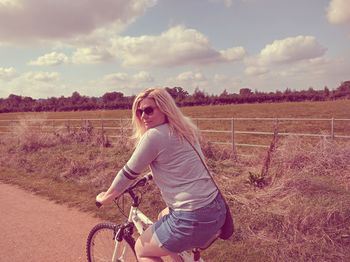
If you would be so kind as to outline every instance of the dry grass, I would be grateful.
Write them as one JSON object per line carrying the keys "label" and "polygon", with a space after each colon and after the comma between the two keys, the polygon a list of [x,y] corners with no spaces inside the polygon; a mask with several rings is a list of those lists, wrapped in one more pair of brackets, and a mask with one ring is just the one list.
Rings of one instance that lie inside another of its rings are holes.
{"label": "dry grass", "polygon": [[[236,231],[231,241],[218,241],[209,249],[203,252],[208,261],[348,261],[350,254],[350,143],[339,144],[335,141],[324,139],[320,140],[316,144],[306,142],[295,136],[275,143],[275,149],[269,153],[269,161],[266,161],[266,152],[256,151],[254,155],[236,158],[233,162],[231,151],[222,149],[204,141],[203,148],[215,177],[231,205],[236,225]],[[105,219],[121,221],[114,208],[107,208],[97,211],[94,207],[94,197],[96,193],[107,188],[117,172],[125,163],[130,156],[132,148],[124,137],[112,145],[105,143],[109,139],[87,123],[80,127],[74,129],[67,127],[59,132],[39,132],[25,122],[15,128],[16,134],[6,137],[0,137],[0,180],[10,183],[15,183],[59,202],[64,202],[78,207],[86,211],[94,212]],[[152,184],[144,198],[142,209],[154,219],[164,204],[160,201],[159,192]],[[248,179],[250,173],[261,174],[262,170],[266,170],[263,177],[266,183],[259,187]],[[44,127],[39,131],[47,131]]]}
{"label": "dry grass", "polygon": [[248,178],[250,172],[259,172],[264,162],[263,154],[257,158],[252,157],[236,163],[238,167],[243,164],[241,174],[233,179],[229,179],[229,174],[217,178],[232,204],[238,226],[237,243],[246,243],[232,255],[239,258],[238,261],[347,261],[350,256],[350,193],[349,189],[350,181],[350,144],[341,144],[325,139],[320,141],[316,146],[304,143],[300,138],[293,137],[280,144],[271,158],[270,170],[267,179],[268,183],[261,189],[251,184]]}

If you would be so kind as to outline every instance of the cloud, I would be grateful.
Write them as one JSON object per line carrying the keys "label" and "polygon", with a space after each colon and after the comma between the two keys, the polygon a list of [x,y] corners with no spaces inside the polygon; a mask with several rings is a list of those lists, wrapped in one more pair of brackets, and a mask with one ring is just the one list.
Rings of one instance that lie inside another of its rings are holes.
{"label": "cloud", "polygon": [[38,66],[54,66],[66,63],[69,61],[68,57],[63,53],[52,52],[50,53],[49,53],[37,58],[36,60],[31,61],[28,63],[29,65]]}
{"label": "cloud", "polygon": [[17,8],[21,7],[20,0],[0,0],[0,8],[6,8],[10,9],[13,8]]}
{"label": "cloud", "polygon": [[331,0],[329,5],[327,9],[327,17],[328,21],[332,24],[350,24],[350,1],[348,0]]}
{"label": "cloud", "polygon": [[23,74],[23,78],[28,81],[31,82],[46,82],[46,83],[58,81],[60,77],[59,73],[55,72],[28,72]]}
{"label": "cloud", "polygon": [[262,75],[268,73],[269,71],[268,69],[263,67],[258,67],[250,66],[246,68],[244,72],[245,72],[245,74],[249,76],[253,76]]}
{"label": "cloud", "polygon": [[151,75],[150,73],[143,71],[142,71],[138,73],[133,76],[134,79],[139,82],[153,82],[154,80],[154,79]]}
{"label": "cloud", "polygon": [[88,47],[86,48],[78,48],[74,53],[72,57],[72,62],[75,64],[95,64],[103,62],[111,61],[113,59],[113,55],[106,49],[103,47],[94,47],[92,48]]}
{"label": "cloud", "polygon": [[267,45],[264,49],[261,50],[259,57],[259,62],[263,64],[268,64],[289,63],[319,57],[324,55],[327,49],[323,47],[317,42],[315,37],[311,36],[298,36],[296,37],[291,37],[280,40],[276,40],[271,44]]}
{"label": "cloud", "polygon": [[97,1],[81,0],[76,0],[72,1],[66,0],[58,1],[36,0],[19,0],[13,1],[5,0],[1,0],[0,5],[0,38],[4,42],[17,42],[21,43],[24,40],[54,40],[72,38],[83,35],[88,35],[96,31],[110,29],[115,33],[122,30],[145,12],[145,10],[155,4],[157,0],[101,0]]}
{"label": "cloud", "polygon": [[176,26],[169,29],[158,36],[123,37],[116,38],[112,41],[114,53],[121,59],[124,66],[167,66],[196,65],[203,65],[213,63],[219,63],[237,61],[242,59],[246,53],[243,47],[235,47],[224,50],[218,51],[211,47],[209,41],[206,36],[194,29],[190,29],[183,26]]}
{"label": "cloud", "polygon": [[176,78],[177,80],[182,81],[205,81],[206,79],[204,75],[202,73],[198,72],[187,71],[187,72],[180,73]]}
{"label": "cloud", "polygon": [[242,47],[234,47],[229,49],[220,51],[220,53],[225,60],[230,61],[237,61],[241,60],[246,56],[246,52],[244,48]]}
{"label": "cloud", "polygon": [[108,74],[104,76],[101,83],[103,84],[110,85],[114,85],[123,84],[123,86],[127,86],[130,87],[134,86],[138,86],[142,83],[149,83],[154,81],[154,79],[152,75],[148,72],[144,71],[141,71],[131,76],[129,74],[122,72],[115,73],[111,74]]}
{"label": "cloud", "polygon": [[16,77],[17,73],[15,69],[16,68],[11,67],[7,68],[0,67],[0,80],[10,80]]}
{"label": "cloud", "polygon": [[109,74],[104,76],[103,78],[103,82],[110,83],[108,84],[113,84],[121,82],[127,82],[129,78],[128,74],[124,73],[112,73],[114,74]]}

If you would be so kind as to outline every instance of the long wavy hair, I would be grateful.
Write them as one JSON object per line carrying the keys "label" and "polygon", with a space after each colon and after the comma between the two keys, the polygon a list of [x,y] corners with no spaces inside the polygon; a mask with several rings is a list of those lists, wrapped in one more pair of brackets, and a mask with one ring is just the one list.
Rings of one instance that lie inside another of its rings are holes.
{"label": "long wavy hair", "polygon": [[141,119],[137,116],[136,111],[138,108],[141,101],[146,98],[154,99],[156,105],[161,112],[165,114],[167,121],[172,132],[175,132],[181,139],[185,139],[194,144],[198,142],[200,137],[199,130],[190,118],[186,117],[177,106],[174,100],[168,92],[163,88],[148,88],[137,96],[133,102],[132,111],[133,137],[135,140],[135,146],[139,142],[143,134],[147,131]]}

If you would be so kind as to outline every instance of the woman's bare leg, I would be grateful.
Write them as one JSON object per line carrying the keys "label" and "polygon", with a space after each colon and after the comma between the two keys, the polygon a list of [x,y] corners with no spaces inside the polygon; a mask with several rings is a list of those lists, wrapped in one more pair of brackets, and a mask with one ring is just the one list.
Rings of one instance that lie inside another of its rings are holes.
{"label": "woman's bare leg", "polygon": [[168,214],[169,214],[169,208],[167,207],[161,211],[158,215],[158,220],[162,217]]}
{"label": "woman's bare leg", "polygon": [[150,261],[158,262],[163,261],[160,257],[167,256],[171,257],[174,262],[182,262],[182,259],[175,253],[169,251],[164,248],[160,247],[160,245],[159,241],[157,237],[153,232],[153,228],[149,227],[138,239],[136,242],[135,247],[136,255],[138,259],[139,262],[152,262]]}

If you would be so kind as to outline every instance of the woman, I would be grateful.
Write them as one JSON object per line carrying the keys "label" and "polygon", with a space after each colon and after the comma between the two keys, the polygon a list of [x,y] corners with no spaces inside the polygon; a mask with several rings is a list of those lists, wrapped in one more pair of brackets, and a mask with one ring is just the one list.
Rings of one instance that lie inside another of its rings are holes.
{"label": "woman", "polygon": [[136,242],[135,248],[138,261],[162,261],[160,257],[165,256],[171,256],[174,261],[183,261],[176,253],[196,247],[200,247],[207,243],[220,229],[224,223],[226,211],[224,202],[195,149],[203,157],[199,144],[199,133],[197,127],[186,117],[182,113],[170,95],[165,89],[157,88],[151,88],[138,95],[133,103],[132,118],[134,133],[137,143],[136,147],[131,157],[124,167],[120,170],[107,192],[100,193],[96,198],[97,202],[105,203],[119,196],[138,176],[149,165],[156,184],[159,187],[162,197],[168,207],[161,212],[160,219],[143,233]]}

